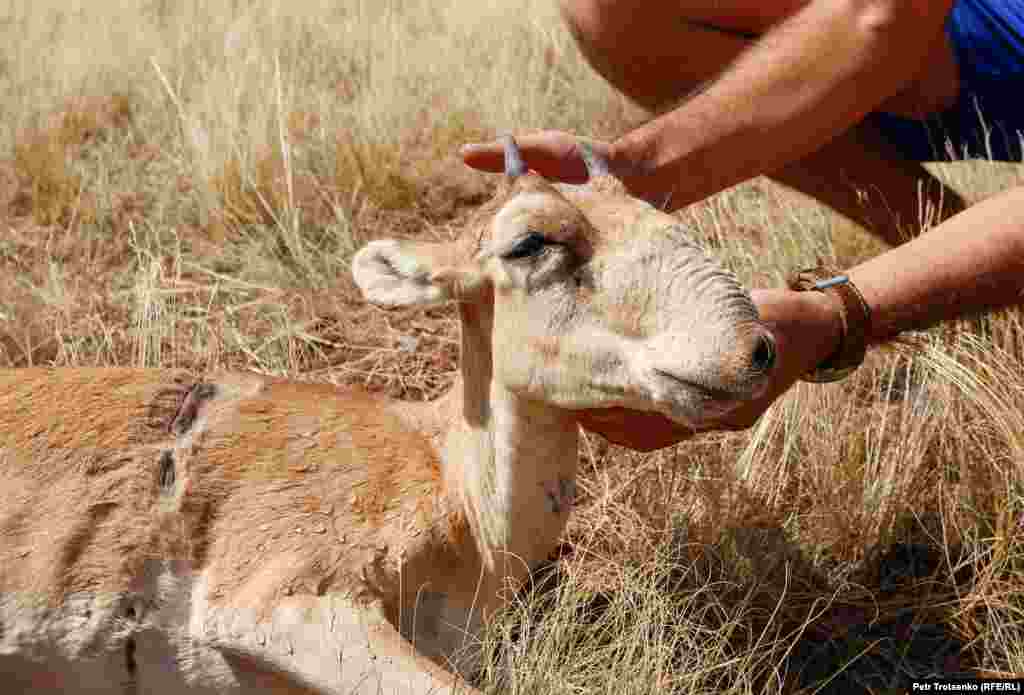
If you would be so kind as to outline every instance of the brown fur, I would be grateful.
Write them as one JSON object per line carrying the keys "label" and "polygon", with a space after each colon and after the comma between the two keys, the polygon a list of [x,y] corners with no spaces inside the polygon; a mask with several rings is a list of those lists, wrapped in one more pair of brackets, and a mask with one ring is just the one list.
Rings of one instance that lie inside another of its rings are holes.
{"label": "brown fur", "polygon": [[159,520],[152,512],[159,496],[155,467],[163,443],[167,441],[168,427],[190,386],[187,376],[179,372],[146,373],[129,370],[102,372],[72,371],[55,378],[55,373],[41,369],[0,372],[0,486],[7,497],[0,509],[0,591],[31,590],[56,604],[69,592],[92,590],[118,591],[128,585],[151,551]]}
{"label": "brown fur", "polygon": [[[247,601],[259,606],[276,595],[341,590],[394,603],[398,595],[379,596],[380,587],[393,586],[402,553],[417,556],[416,544],[443,547],[465,540],[465,522],[442,504],[440,466],[429,442],[413,434],[403,434],[402,424],[370,397],[324,385],[267,381],[255,376],[226,375],[201,382],[215,387],[216,393],[183,419],[183,408],[196,408],[186,398],[198,381],[176,371],[88,370],[17,370],[0,374],[0,483],[10,496],[0,512],[0,591],[32,590],[56,603],[71,591],[123,591],[139,580],[145,561],[183,556],[193,571],[213,569],[212,600],[231,600],[244,593]],[[161,455],[173,451],[176,490],[172,507],[160,503],[159,475]],[[429,558],[451,562],[444,550],[427,550]],[[193,425],[173,432],[172,422]]]}
{"label": "brown fur", "polygon": [[[589,409],[633,407],[699,426],[706,420],[706,378],[731,389],[719,407],[728,409],[756,391],[760,382],[735,368],[752,354],[743,343],[765,332],[749,297],[730,274],[714,267],[669,218],[600,179],[590,191],[560,191],[532,173],[510,182],[457,241],[448,244],[387,240],[369,242],[352,260],[353,277],[368,300],[393,307],[457,301],[461,328],[460,375],[448,396],[431,404],[397,404],[325,385],[288,382],[251,374],[219,374],[200,379],[169,371],[107,370],[33,370],[0,374],[0,487],[13,493],[0,512],[0,638],[30,682],[39,683],[52,662],[63,663],[67,683],[85,689],[154,678],[165,691],[250,692],[253,688],[280,692],[386,690],[415,677],[417,693],[453,684],[422,663],[424,656],[466,677],[479,670],[478,640],[488,619],[507,602],[508,592],[555,548],[570,513],[577,465],[579,417]],[[108,662],[82,654],[103,649]],[[37,596],[47,607],[27,610]]]}

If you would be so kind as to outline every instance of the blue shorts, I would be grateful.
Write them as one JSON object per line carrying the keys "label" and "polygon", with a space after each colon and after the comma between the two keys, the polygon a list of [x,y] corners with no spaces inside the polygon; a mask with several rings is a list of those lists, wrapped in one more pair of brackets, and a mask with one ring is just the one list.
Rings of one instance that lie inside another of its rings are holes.
{"label": "blue shorts", "polygon": [[948,110],[922,121],[881,113],[870,114],[868,121],[876,125],[884,137],[913,161],[931,161],[981,157],[1004,161],[1021,161],[1024,132],[1024,0],[957,0],[946,22],[946,31],[951,41],[960,72],[960,92],[956,103]]}

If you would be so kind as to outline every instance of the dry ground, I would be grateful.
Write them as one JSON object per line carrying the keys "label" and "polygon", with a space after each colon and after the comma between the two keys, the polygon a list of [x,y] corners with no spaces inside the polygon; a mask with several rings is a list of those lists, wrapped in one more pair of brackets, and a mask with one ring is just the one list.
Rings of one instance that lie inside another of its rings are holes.
{"label": "dry ground", "polygon": [[[456,328],[451,311],[384,311],[362,305],[347,273],[352,251],[374,236],[451,237],[467,209],[485,199],[494,181],[463,169],[451,154],[465,140],[550,126],[608,138],[642,115],[607,90],[582,64],[548,0],[520,2],[453,0],[130,1],[4,0],[0,26],[0,365],[135,365],[246,369],[381,390],[408,400],[433,397],[451,382]],[[638,455],[586,438],[580,503],[561,558],[490,637],[496,667],[483,685],[523,693],[898,693],[911,675],[1024,673],[1024,375],[1024,325],[1017,311],[916,335],[915,346],[873,353],[866,368],[837,386],[799,385],[748,433],[707,436],[655,454]],[[806,201],[763,182],[753,182],[681,214],[695,234],[753,285],[769,285],[821,255],[844,264],[880,251],[868,236]],[[975,200],[1019,181],[1019,168],[965,162],[944,168],[946,178]]]}

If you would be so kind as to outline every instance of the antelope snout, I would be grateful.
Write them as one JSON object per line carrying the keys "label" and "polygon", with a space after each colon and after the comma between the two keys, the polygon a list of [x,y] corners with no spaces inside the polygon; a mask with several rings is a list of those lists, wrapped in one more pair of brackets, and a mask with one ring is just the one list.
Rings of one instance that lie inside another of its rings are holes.
{"label": "antelope snout", "polygon": [[776,360],[776,350],[774,337],[767,328],[762,328],[744,343],[746,367],[748,373],[755,376],[768,374],[774,367]]}
{"label": "antelope snout", "polygon": [[733,404],[760,396],[763,392],[776,364],[777,353],[774,337],[768,328],[759,323],[743,327],[732,335],[718,340],[693,342],[685,339],[675,341],[664,339],[651,346],[649,369],[664,386],[684,387],[700,394],[705,401],[717,401],[720,405]]}
{"label": "antelope snout", "polygon": [[709,355],[708,360],[711,364],[707,383],[723,392],[734,394],[741,398],[757,397],[762,393],[776,363],[776,347],[774,337],[768,328],[759,323],[741,332],[732,341],[725,343],[717,361],[714,355]]}

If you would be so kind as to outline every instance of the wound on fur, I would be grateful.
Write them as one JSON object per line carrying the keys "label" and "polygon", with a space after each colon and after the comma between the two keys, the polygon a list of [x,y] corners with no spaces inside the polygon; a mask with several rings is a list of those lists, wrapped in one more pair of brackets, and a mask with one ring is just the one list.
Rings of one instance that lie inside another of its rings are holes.
{"label": "wound on fur", "polygon": [[162,493],[169,493],[173,488],[176,478],[173,454],[171,450],[166,450],[161,453],[159,461],[159,470],[158,479],[160,488]]}
{"label": "wound on fur", "polygon": [[561,514],[570,511],[575,504],[576,490],[575,481],[571,479],[560,478],[557,482],[553,481],[549,481],[544,484],[544,488],[547,498],[549,512]]}
{"label": "wound on fur", "polygon": [[190,389],[179,410],[171,424],[171,432],[179,436],[189,431],[192,427],[202,404],[216,395],[217,390],[215,385],[211,383],[199,382]]}
{"label": "wound on fur", "polygon": [[137,665],[135,656],[136,650],[136,644],[134,638],[128,638],[125,643],[125,666],[129,676],[134,677],[137,669]]}

